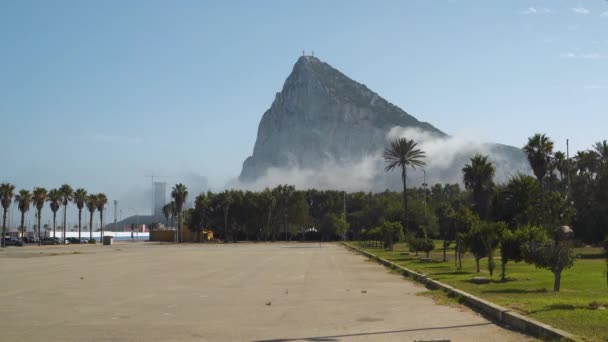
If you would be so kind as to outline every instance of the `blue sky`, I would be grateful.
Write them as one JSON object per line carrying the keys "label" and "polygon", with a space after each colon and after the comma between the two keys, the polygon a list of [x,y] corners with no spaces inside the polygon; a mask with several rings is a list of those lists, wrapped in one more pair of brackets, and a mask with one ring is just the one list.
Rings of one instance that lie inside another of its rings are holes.
{"label": "blue sky", "polygon": [[0,117],[2,149],[0,156],[0,180],[13,182],[19,187],[71,185],[105,193],[143,212],[147,205],[138,194],[149,188],[150,179],[144,176],[154,173],[169,182],[188,181],[196,188],[204,187],[204,176],[215,189],[239,174],[242,162],[252,151],[259,121],[304,48],[420,119],[451,134],[520,146],[536,131],[547,132],[562,150],[568,137],[573,150],[587,148],[596,141],[608,138],[608,2],[603,0],[471,1],[238,1],[14,1],[0,1]]}

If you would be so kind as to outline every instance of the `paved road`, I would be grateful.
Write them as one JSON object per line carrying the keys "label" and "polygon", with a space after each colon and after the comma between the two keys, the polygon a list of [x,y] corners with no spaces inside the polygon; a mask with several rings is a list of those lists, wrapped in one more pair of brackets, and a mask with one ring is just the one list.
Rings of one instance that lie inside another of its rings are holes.
{"label": "paved road", "polygon": [[531,339],[492,324],[468,309],[438,305],[427,297],[415,295],[426,289],[387,271],[375,263],[333,244],[274,244],[188,245],[179,246],[137,243],[109,246],[62,246],[10,248],[0,252],[0,341],[330,341],[405,341],[439,339],[450,339],[454,341],[519,341]]}

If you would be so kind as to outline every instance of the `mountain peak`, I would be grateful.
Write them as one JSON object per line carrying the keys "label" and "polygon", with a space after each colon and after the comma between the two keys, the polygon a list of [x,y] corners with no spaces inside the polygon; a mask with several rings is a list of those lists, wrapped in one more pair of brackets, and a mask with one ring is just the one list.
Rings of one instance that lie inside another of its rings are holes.
{"label": "mountain peak", "polygon": [[264,174],[269,168],[296,167],[304,166],[310,168],[318,167],[328,160],[332,162],[352,162],[376,153],[385,147],[388,132],[395,126],[417,128],[438,136],[446,136],[441,131],[426,122],[422,122],[386,100],[360,83],[353,80],[328,64],[313,56],[300,56],[296,62],[291,73],[269,109],[265,112],[259,125],[258,133],[253,153],[244,163],[240,180],[254,180]]}

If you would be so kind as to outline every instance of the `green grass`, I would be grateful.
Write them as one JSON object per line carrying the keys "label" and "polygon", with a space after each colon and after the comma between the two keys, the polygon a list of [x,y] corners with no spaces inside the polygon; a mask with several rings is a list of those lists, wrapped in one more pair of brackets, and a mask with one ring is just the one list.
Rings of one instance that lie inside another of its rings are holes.
{"label": "green grass", "polygon": [[[426,273],[430,277],[505,307],[510,308],[528,316],[579,336],[585,341],[608,341],[608,290],[606,279],[606,264],[604,259],[579,259],[573,268],[564,271],[562,275],[561,292],[553,293],[553,275],[549,270],[537,269],[530,264],[509,262],[507,266],[507,282],[500,282],[500,260],[496,259],[497,267],[491,278],[487,269],[487,259],[481,260],[481,273],[475,273],[475,261],[467,254],[463,260],[463,270],[457,270],[454,264],[453,257],[454,249],[448,250],[449,262],[442,262],[442,249],[437,249],[431,253],[431,257],[436,262],[424,263],[418,260],[426,254],[404,256],[399,254],[408,250],[406,244],[396,244],[393,253],[377,248],[363,248],[361,243],[353,244],[369,252],[418,272]],[[476,285],[469,281],[476,276],[485,276],[492,280],[490,284]],[[576,250],[580,254],[596,254],[597,251]],[[591,308],[598,303],[607,308],[605,311]]]}

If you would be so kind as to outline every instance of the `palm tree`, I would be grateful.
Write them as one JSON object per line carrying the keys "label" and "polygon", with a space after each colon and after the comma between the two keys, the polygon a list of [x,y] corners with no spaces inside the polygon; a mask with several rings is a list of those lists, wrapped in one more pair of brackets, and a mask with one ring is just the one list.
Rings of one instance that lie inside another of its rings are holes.
{"label": "palm tree", "polygon": [[29,211],[31,205],[32,197],[31,193],[27,190],[23,189],[18,192],[15,196],[15,201],[18,205],[18,208],[21,212],[21,225],[20,225],[22,232],[22,238],[24,237],[26,229],[25,224],[25,215],[27,211]]}
{"label": "palm tree", "polygon": [[188,194],[186,186],[180,183],[174,186],[172,190],[172,194],[171,195],[175,202],[175,213],[177,214],[178,222],[177,233],[177,237],[176,242],[179,243],[180,239],[182,221],[181,214],[182,209]]}
{"label": "palm tree", "polygon": [[97,196],[92,194],[87,196],[85,201],[86,203],[87,208],[90,213],[90,217],[89,215],[90,220],[89,224],[90,236],[90,241],[93,240],[93,221],[94,213],[97,208]]}
{"label": "palm tree", "polygon": [[564,180],[564,176],[567,172],[568,165],[567,164],[566,155],[565,153],[561,151],[557,151],[554,155],[553,161],[553,165],[560,175],[560,181],[562,184]]}
{"label": "palm tree", "polygon": [[594,148],[594,152],[597,154],[600,165],[604,167],[608,166],[608,141],[606,140],[601,141],[603,142],[596,142],[593,147]]}
{"label": "palm tree", "polygon": [[383,156],[387,164],[385,168],[385,173],[399,167],[401,168],[401,176],[403,184],[403,197],[404,219],[404,226],[407,232],[408,227],[407,193],[406,178],[408,165],[414,169],[425,165],[427,164],[421,159],[425,158],[425,152],[417,148],[417,143],[406,138],[399,138],[390,143],[390,147],[385,149]]}
{"label": "palm tree", "polygon": [[471,160],[471,164],[466,164],[464,168],[462,169],[465,188],[472,191],[473,200],[475,204],[478,213],[481,218],[487,219],[489,214],[489,206],[494,185],[493,178],[495,174],[495,168],[491,161],[488,160],[488,156],[484,156],[480,154],[476,154]]}
{"label": "palm tree", "polygon": [[169,218],[172,217],[173,213],[173,209],[171,203],[166,203],[162,208],[163,215],[165,216],[166,220],[167,228],[169,225]]}
{"label": "palm tree", "polygon": [[88,195],[87,196],[87,192],[85,189],[79,188],[74,192],[73,196],[73,200],[76,205],[77,205],[78,211],[78,238],[80,241],[81,237],[81,223],[82,209],[83,209],[87,199]]}
{"label": "palm tree", "polygon": [[100,194],[95,195],[96,199],[97,209],[99,212],[100,217],[101,235],[101,242],[103,243],[104,232],[103,219],[103,213],[105,206],[106,205],[108,201],[106,195],[102,193],[98,193]]}
{"label": "palm tree", "polygon": [[62,241],[65,245],[66,232],[67,222],[66,223],[67,213],[67,206],[72,199],[73,197],[73,190],[70,185],[66,184],[65,184],[61,186],[59,190],[61,194],[61,202],[64,207],[63,229],[63,237]]}
{"label": "palm tree", "polygon": [[554,144],[552,140],[544,134],[537,133],[528,139],[528,143],[522,148],[526,154],[531,167],[535,175],[539,182],[540,190],[540,199],[541,213],[544,223],[544,186],[543,181],[550,167]]}
{"label": "palm tree", "polygon": [[2,235],[0,241],[0,245],[3,249],[5,246],[5,239],[6,227],[7,213],[12,201],[15,189],[14,185],[7,183],[2,183],[0,186],[0,200],[3,210]]}
{"label": "palm tree", "polygon": [[61,192],[57,189],[51,189],[48,194],[48,200],[50,203],[50,207],[53,213],[53,238],[56,238],[56,214],[60,207],[61,199],[62,201],[62,196]]}
{"label": "palm tree", "polygon": [[48,197],[47,190],[44,188],[36,187],[33,191],[32,199],[33,203],[37,210],[37,224],[38,230],[39,246],[41,243],[42,238],[41,231],[41,213],[45,203]]}

